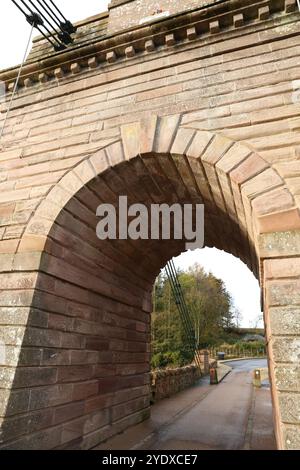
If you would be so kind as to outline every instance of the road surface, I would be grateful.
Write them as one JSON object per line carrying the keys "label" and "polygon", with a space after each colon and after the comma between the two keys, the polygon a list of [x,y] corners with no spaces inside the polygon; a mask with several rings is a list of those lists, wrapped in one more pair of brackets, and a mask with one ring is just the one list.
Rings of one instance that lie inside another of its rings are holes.
{"label": "road surface", "polygon": [[243,360],[226,362],[226,365],[228,365],[234,369],[236,371],[241,371],[250,372],[257,368],[266,368],[268,367],[266,359],[250,359],[248,360]]}
{"label": "road surface", "polygon": [[161,401],[153,406],[151,419],[131,428],[124,433],[112,439],[98,448],[101,449],[109,449],[184,450],[218,450],[223,449],[227,450],[250,449],[267,450],[276,449],[273,431],[271,398],[269,386],[264,386],[260,389],[254,389],[252,382],[252,371],[256,368],[262,368],[267,366],[266,360],[245,360],[241,361],[234,361],[229,364],[233,369],[219,385],[211,386],[207,377],[203,378],[195,386],[172,397]]}

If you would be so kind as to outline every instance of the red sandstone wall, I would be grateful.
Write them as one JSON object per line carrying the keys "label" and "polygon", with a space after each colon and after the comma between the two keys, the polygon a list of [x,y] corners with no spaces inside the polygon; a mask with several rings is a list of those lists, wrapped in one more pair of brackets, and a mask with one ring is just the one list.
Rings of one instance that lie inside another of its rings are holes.
{"label": "red sandstone wall", "polygon": [[[207,243],[233,253],[243,259],[258,276],[265,293],[265,310],[270,342],[270,360],[279,444],[289,448],[299,448],[299,362],[298,293],[300,272],[296,265],[300,253],[299,232],[299,85],[299,15],[294,13],[295,1],[262,2],[261,9],[237,15],[221,16],[198,26],[186,26],[184,32],[148,29],[145,39],[130,43],[127,35],[118,47],[109,41],[100,55],[57,62],[52,58],[41,63],[48,70],[28,74],[14,103],[1,144],[0,163],[0,339],[7,347],[7,363],[0,367],[1,448],[87,448],[149,415],[149,295],[153,277],[164,261],[183,250],[182,246],[121,246],[115,251],[108,245],[103,252],[95,242],[95,208],[98,203],[125,191],[131,191],[133,200],[156,196],[155,179],[164,200],[205,200],[207,204]],[[141,136],[145,137],[142,146],[152,152],[148,159],[125,162],[141,153]],[[270,275],[264,259],[272,259],[281,266]],[[171,116],[169,120],[160,120],[156,117]]]}

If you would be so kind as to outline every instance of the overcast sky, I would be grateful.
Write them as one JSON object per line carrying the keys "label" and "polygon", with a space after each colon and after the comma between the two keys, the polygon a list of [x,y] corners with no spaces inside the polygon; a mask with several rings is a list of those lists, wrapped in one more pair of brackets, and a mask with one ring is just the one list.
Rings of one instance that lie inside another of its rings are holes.
{"label": "overcast sky", "polygon": [[[258,283],[247,267],[239,260],[230,255],[214,249],[205,249],[194,252],[189,252],[182,255],[176,259],[176,264],[182,268],[186,268],[196,262],[202,265],[206,271],[210,271],[218,277],[222,278],[225,282],[227,288],[234,300],[236,307],[239,308],[243,316],[242,326],[252,326],[256,319],[260,313],[260,295]],[[30,27],[26,22],[23,16],[10,0],[1,0],[0,19],[0,69],[12,66],[21,62],[24,54],[24,49],[28,39]],[[56,0],[56,4],[62,11],[65,16],[72,21],[77,21],[98,13],[107,9],[108,0],[84,0],[83,2],[75,0]]]}
{"label": "overcast sky", "polygon": [[[30,26],[26,21],[24,17],[11,0],[0,0],[0,69],[12,66],[21,62],[24,54],[24,50],[30,33]],[[107,10],[108,0],[55,0],[56,4],[60,9],[66,18],[73,22],[78,21],[103,11]],[[16,1],[21,5],[21,0]],[[39,35],[38,31],[35,35]]]}
{"label": "overcast sky", "polygon": [[234,301],[235,307],[239,309],[243,317],[241,326],[249,327],[258,326],[263,327],[262,321],[256,326],[257,319],[261,315],[260,298],[260,290],[258,282],[246,265],[237,258],[228,253],[212,248],[206,248],[201,250],[191,251],[182,254],[174,260],[176,266],[185,269],[197,262],[204,267],[206,272],[211,272],[217,277],[223,280],[229,293]]}

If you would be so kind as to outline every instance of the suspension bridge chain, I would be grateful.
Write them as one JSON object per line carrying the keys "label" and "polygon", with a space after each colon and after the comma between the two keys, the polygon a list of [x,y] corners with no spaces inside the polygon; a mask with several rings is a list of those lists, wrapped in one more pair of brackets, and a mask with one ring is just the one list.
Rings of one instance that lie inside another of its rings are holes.
{"label": "suspension bridge chain", "polygon": [[57,51],[66,49],[67,45],[73,42],[71,35],[76,32],[76,27],[73,26],[71,22],[67,20],[56,5],[53,0],[24,0],[11,0],[14,5],[20,10],[25,17],[27,21],[31,26],[31,29],[23,60],[20,66],[12,94],[5,116],[4,121],[0,130],[0,141],[3,136],[6,124],[15,96],[17,92],[22,70],[28,54],[31,43],[34,28],[38,30],[43,36],[54,48]]}
{"label": "suspension bridge chain", "polygon": [[183,327],[190,346],[194,354],[194,360],[199,369],[201,374],[201,359],[198,348],[195,332],[192,321],[190,311],[186,303],[184,294],[180,283],[178,277],[175,265],[173,259],[167,263],[165,270],[171,287],[174,300],[178,309]]}
{"label": "suspension bridge chain", "polygon": [[66,19],[64,15],[56,5],[53,0],[11,0],[14,4],[22,13],[25,17],[28,23],[34,26],[53,47],[56,51],[60,51],[66,49],[68,45],[73,42],[72,34],[76,32],[76,29],[70,21]]}

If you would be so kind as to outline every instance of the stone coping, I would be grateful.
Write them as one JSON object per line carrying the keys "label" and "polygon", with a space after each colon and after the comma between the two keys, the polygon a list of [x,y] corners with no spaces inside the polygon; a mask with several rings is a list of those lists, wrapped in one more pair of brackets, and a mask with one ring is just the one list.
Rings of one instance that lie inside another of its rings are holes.
{"label": "stone coping", "polygon": [[160,369],[154,370],[151,373],[153,379],[166,377],[172,375],[180,375],[191,372],[195,372],[199,370],[197,366],[193,365],[189,365],[187,366],[186,366],[175,368]]}
{"label": "stone coping", "polygon": [[[202,40],[206,45],[211,41],[221,41],[220,34],[236,29],[241,30],[238,35],[242,35],[243,28],[254,24],[256,28],[258,23],[268,21],[281,15],[296,12],[296,0],[258,0],[255,4],[248,0],[229,0],[222,3],[184,13],[180,13],[153,23],[132,28],[113,35],[108,35],[71,48],[65,51],[52,54],[36,61],[25,64],[22,73],[19,87],[26,89],[35,85],[77,74],[83,71],[92,71],[104,65],[114,64],[118,61],[131,59],[139,55],[147,54],[166,48],[172,48]],[[0,81],[5,82],[7,91],[12,92],[18,72],[18,66],[0,72]],[[84,24],[94,21],[93,17],[80,23]],[[96,16],[95,21],[100,17]]]}

